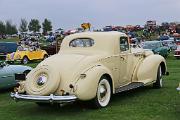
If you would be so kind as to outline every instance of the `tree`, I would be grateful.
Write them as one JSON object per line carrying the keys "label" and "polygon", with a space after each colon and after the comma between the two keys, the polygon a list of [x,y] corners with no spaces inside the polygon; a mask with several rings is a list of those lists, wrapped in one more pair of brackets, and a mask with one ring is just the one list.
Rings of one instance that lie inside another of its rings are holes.
{"label": "tree", "polygon": [[28,26],[29,31],[33,31],[35,34],[35,32],[39,32],[41,27],[40,22],[39,24],[39,20],[35,19],[31,19],[31,20]]}
{"label": "tree", "polygon": [[0,35],[4,35],[6,31],[6,28],[4,22],[0,21]]}
{"label": "tree", "polygon": [[21,19],[19,30],[21,33],[29,31],[28,30],[27,25],[28,25],[28,21],[27,23],[26,19]]}
{"label": "tree", "polygon": [[162,30],[164,31],[168,29],[169,29],[170,24],[168,22],[164,22],[160,25],[162,26]]}
{"label": "tree", "polygon": [[42,24],[43,29],[43,33],[44,35],[47,34],[48,31],[52,31],[52,25],[51,21],[46,18]]}
{"label": "tree", "polygon": [[18,32],[17,27],[16,29],[16,25],[13,25],[11,21],[9,19],[7,22],[6,20],[6,24],[5,31],[6,29],[6,34],[12,35],[13,34],[17,34]]}

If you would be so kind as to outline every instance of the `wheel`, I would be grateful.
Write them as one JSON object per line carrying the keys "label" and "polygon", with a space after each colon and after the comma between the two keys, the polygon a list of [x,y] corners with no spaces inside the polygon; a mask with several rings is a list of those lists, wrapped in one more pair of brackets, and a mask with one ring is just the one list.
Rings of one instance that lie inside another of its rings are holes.
{"label": "wheel", "polygon": [[48,55],[44,55],[43,59],[44,61],[47,57],[48,59]]}
{"label": "wheel", "polygon": [[96,97],[95,96],[93,103],[94,101],[94,107],[96,108],[100,108],[105,107],[109,104],[111,96],[111,86],[107,78],[106,77],[102,77],[99,82],[97,90]]}
{"label": "wheel", "polygon": [[25,56],[22,60],[23,65],[24,64],[27,64],[29,61],[29,59]]}
{"label": "wheel", "polygon": [[161,66],[158,67],[157,77],[156,81],[153,85],[154,88],[161,88],[163,85],[162,72]]}

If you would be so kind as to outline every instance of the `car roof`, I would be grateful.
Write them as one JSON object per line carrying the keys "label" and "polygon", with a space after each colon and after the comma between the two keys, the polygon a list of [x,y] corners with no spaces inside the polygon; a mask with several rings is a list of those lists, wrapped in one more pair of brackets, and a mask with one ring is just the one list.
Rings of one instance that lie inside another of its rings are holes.
{"label": "car roof", "polygon": [[83,32],[70,35],[67,37],[81,36],[81,35],[84,36],[82,35],[91,36],[122,36],[120,35],[126,36],[126,34],[121,32],[114,31],[110,31],[108,32]]}
{"label": "car roof", "polygon": [[80,50],[83,48],[71,48],[69,45],[70,42],[75,39],[82,38],[88,38],[93,39],[95,43],[92,47],[86,48],[86,50],[95,51],[99,50],[114,53],[112,52],[117,51],[113,49],[117,49],[117,46],[115,44],[119,45],[118,44],[118,43],[120,39],[120,37],[128,37],[125,33],[114,31],[112,32],[85,32],[73,34],[68,36],[64,38],[61,48],[61,51],[66,50]]}

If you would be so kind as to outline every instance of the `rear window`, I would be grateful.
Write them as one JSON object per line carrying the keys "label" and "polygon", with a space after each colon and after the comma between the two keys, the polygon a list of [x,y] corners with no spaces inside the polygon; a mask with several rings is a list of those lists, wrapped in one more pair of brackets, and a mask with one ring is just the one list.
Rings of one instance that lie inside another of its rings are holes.
{"label": "rear window", "polygon": [[90,47],[94,45],[94,40],[93,40],[89,38],[77,38],[79,39],[75,39],[70,42],[69,46],[72,47]]}

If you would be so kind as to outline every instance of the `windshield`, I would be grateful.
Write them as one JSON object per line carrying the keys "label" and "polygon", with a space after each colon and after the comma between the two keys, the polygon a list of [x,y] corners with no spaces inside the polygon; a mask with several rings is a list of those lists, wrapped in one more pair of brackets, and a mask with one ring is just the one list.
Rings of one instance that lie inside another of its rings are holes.
{"label": "windshield", "polygon": [[143,49],[157,49],[158,47],[162,47],[161,43],[160,42],[152,43],[146,43],[146,41],[143,45]]}

